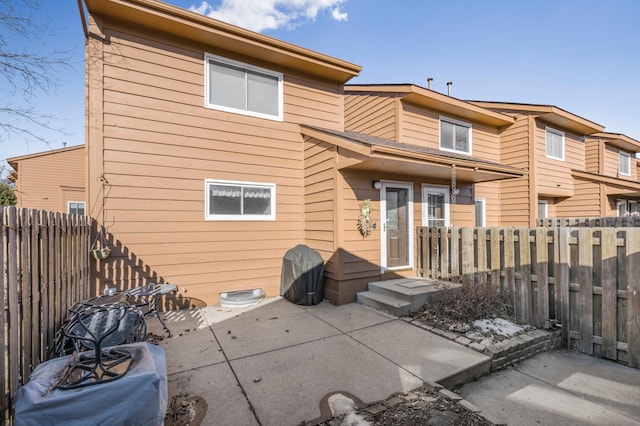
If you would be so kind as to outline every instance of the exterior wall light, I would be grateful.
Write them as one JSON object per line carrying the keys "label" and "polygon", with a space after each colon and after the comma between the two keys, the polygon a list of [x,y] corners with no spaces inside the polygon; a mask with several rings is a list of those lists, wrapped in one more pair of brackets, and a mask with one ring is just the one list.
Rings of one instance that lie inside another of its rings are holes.
{"label": "exterior wall light", "polygon": [[374,180],[372,183],[372,185],[374,189],[378,189],[378,191],[381,187],[381,182],[378,180]]}

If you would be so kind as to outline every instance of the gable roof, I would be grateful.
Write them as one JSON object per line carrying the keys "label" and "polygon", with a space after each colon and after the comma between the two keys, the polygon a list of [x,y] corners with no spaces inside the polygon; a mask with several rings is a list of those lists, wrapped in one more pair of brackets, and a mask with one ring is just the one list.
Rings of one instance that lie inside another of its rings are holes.
{"label": "gable roof", "polygon": [[511,116],[487,109],[459,99],[413,84],[371,84],[355,85],[349,84],[344,87],[345,94],[354,93],[390,94],[396,96],[404,101],[434,110],[447,114],[451,114],[473,122],[500,127],[508,126],[514,123],[515,119]]}
{"label": "gable roof", "polygon": [[468,102],[491,110],[530,113],[534,114],[539,118],[555,126],[569,130],[580,135],[587,135],[598,132],[604,132],[604,126],[596,123],[552,105],[528,104],[504,102],[476,101],[470,100]]}
{"label": "gable roof", "polygon": [[398,172],[420,176],[429,176],[445,179],[449,179],[451,175],[451,168],[455,166],[459,180],[470,182],[482,182],[522,177],[527,173],[522,169],[465,155],[448,152],[422,146],[397,142],[381,138],[350,131],[338,131],[305,125],[300,125],[302,135],[329,143],[349,153],[342,152],[344,161],[338,163],[338,168],[348,168],[360,170],[370,170]]}
{"label": "gable roof", "polygon": [[245,29],[175,6],[155,0],[84,0],[90,13],[109,16],[139,26],[144,26],[207,45],[218,47],[261,60],[297,70],[320,77],[343,83],[358,75],[363,67]]}

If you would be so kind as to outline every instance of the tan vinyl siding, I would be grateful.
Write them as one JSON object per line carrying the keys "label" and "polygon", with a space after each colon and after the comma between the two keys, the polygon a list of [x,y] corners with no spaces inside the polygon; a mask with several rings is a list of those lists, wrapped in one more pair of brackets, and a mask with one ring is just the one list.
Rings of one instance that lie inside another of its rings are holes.
{"label": "tan vinyl siding", "polygon": [[432,111],[427,111],[420,107],[403,102],[401,105],[400,132],[402,139],[400,142],[428,147],[435,149],[439,149],[439,114]]}
{"label": "tan vinyl siding", "polygon": [[[309,238],[321,241],[331,237],[325,229],[304,229],[305,214],[316,214],[305,209],[304,200],[314,200],[315,185],[304,187],[303,141],[297,124],[302,123],[342,130],[342,103],[339,85],[278,69],[218,50],[111,22],[102,27],[111,42],[105,45],[103,107],[101,118],[104,137],[95,146],[104,145],[104,150],[91,152],[97,160],[103,155],[105,202],[96,216],[103,217],[116,247],[100,273],[102,282],[122,289],[157,279],[178,284],[182,297],[208,304],[217,303],[219,292],[263,288],[270,295],[278,295],[282,260],[286,251]],[[284,73],[284,123],[204,108],[204,52],[211,53]],[[205,178],[276,184],[276,221],[206,221],[204,208]],[[317,243],[325,256],[331,247]]]}
{"label": "tan vinyl siding", "polygon": [[475,197],[476,199],[480,198],[485,199],[486,213],[486,226],[500,226],[501,222],[500,187],[500,182],[487,182],[485,183],[481,183],[475,184]]}
{"label": "tan vinyl siding", "polygon": [[[510,179],[499,183],[500,187],[501,219],[501,226],[517,225],[522,226],[528,226],[530,218],[529,205],[530,192],[529,183],[529,178],[526,176],[518,179]],[[526,116],[519,116],[514,124],[505,130],[501,135],[501,163],[521,168],[525,170],[529,170],[529,158],[528,141],[529,137],[528,120]]]}
{"label": "tan vinyl siding", "polygon": [[85,147],[70,148],[37,154],[16,161],[18,165],[18,177],[16,183],[16,193],[18,200],[17,206],[21,207],[67,213],[67,201],[77,201],[86,202],[85,191]]}
{"label": "tan vinyl siding", "polygon": [[[536,133],[536,170],[537,188],[538,192],[547,196],[571,196],[573,193],[573,179],[571,173],[571,169],[580,170],[584,170],[585,164],[585,151],[583,138],[568,132],[564,132],[565,157],[563,161],[546,157],[546,124],[538,122]],[[562,129],[553,128],[559,131],[565,131]]]}
{"label": "tan vinyl siding", "polygon": [[589,140],[585,145],[585,171],[593,173],[599,173],[600,165],[600,141],[596,140]]}
{"label": "tan vinyl siding", "polygon": [[396,141],[396,123],[397,119],[396,114],[396,101],[393,97],[368,95],[364,94],[360,95],[354,95],[348,94],[344,96],[345,110],[345,130],[357,132]]}
{"label": "tan vinyl siding", "polygon": [[[403,102],[401,106],[400,129],[401,138],[400,142],[433,148],[434,149],[440,149],[440,119],[441,115],[435,111],[429,111],[419,107]],[[466,123],[471,124],[472,144],[472,151],[470,155],[476,158],[497,162],[500,161],[499,144],[499,135],[497,129],[483,125],[471,123],[465,120],[453,116],[443,115],[445,117]]]}
{"label": "tan vinyl siding", "polygon": [[636,165],[638,160],[635,158],[633,153],[628,153],[630,156],[630,175],[628,176],[620,173],[620,167],[619,158],[621,149],[607,145],[605,149],[604,160],[604,175],[621,179],[637,181],[638,177],[637,167]]}
{"label": "tan vinyl siding", "polygon": [[325,143],[317,143],[308,140],[305,145],[304,207],[305,229],[305,243],[320,253],[325,261],[325,277],[335,279],[338,272],[338,267],[333,257],[335,252],[334,213],[336,209],[334,167],[335,148]]}
{"label": "tan vinyl siding", "polygon": [[600,192],[600,184],[583,180],[577,179],[574,185],[574,196],[564,199],[557,199],[555,207],[555,212],[554,216],[548,215],[551,217],[597,217],[601,216]]}

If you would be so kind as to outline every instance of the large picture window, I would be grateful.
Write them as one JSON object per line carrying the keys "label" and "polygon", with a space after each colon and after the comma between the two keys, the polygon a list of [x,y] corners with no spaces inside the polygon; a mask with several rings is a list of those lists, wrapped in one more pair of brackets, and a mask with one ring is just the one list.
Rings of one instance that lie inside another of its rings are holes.
{"label": "large picture window", "polygon": [[283,74],[209,54],[205,54],[205,74],[206,106],[210,108],[264,118],[282,121],[283,115],[282,86]]}
{"label": "large picture window", "polygon": [[546,127],[546,157],[564,161],[565,157],[565,137],[564,133],[551,128]]}
{"label": "large picture window", "polygon": [[206,196],[205,203],[205,220],[275,220],[275,184],[264,183],[238,182],[215,180],[205,180],[205,187]]}
{"label": "large picture window", "polygon": [[471,124],[462,122],[444,117],[440,117],[440,149],[468,154],[471,154],[471,146],[472,142],[471,133],[472,128]]}
{"label": "large picture window", "polygon": [[630,154],[622,151],[620,151],[619,154],[619,172],[621,175],[630,176],[631,172],[631,168],[630,164],[631,162],[631,158]]}

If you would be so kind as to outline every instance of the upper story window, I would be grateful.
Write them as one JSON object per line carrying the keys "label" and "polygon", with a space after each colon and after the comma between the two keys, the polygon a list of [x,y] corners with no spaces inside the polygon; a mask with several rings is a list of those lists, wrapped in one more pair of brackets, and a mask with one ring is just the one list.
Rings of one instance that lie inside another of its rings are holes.
{"label": "upper story window", "polygon": [[621,151],[619,151],[619,172],[621,175],[630,176],[631,174],[631,155],[628,153]]}
{"label": "upper story window", "polygon": [[472,128],[471,124],[443,117],[440,117],[440,149],[450,151],[458,152],[466,154],[471,154],[472,150],[472,136],[471,134]]}
{"label": "upper story window", "polygon": [[267,183],[239,182],[215,180],[208,179],[204,181],[206,194],[205,203],[205,220],[275,220],[276,209],[275,198],[275,184]]}
{"label": "upper story window", "polygon": [[81,215],[85,215],[85,202],[75,201],[69,201],[67,204],[67,213],[70,214]]}
{"label": "upper story window", "polygon": [[548,127],[546,129],[546,157],[564,161],[565,159],[565,133]]}
{"label": "upper story window", "polygon": [[283,120],[283,74],[239,62],[205,53],[205,105],[210,108],[257,117],[281,121]]}

